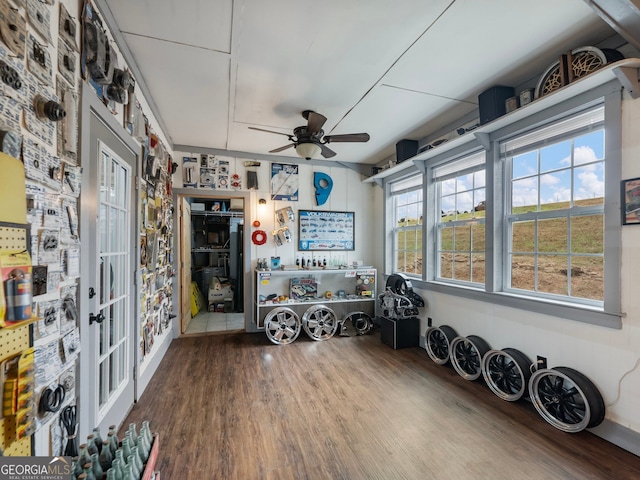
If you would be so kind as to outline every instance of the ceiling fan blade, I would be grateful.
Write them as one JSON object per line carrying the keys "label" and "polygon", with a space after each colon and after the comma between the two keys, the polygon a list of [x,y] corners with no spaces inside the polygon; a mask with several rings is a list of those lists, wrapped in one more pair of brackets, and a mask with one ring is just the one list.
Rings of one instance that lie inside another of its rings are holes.
{"label": "ceiling fan blade", "polygon": [[307,132],[311,134],[316,134],[320,132],[324,124],[328,119],[322,115],[312,111],[308,111],[308,117]]}
{"label": "ceiling fan blade", "polygon": [[325,158],[331,158],[335,156],[336,156],[336,152],[335,152],[327,147],[323,144],[319,144],[319,145],[321,149],[321,155]]}
{"label": "ceiling fan blade", "polygon": [[323,141],[327,143],[334,142],[367,142],[370,138],[369,134],[365,133],[358,133],[354,134],[330,135],[324,136]]}
{"label": "ceiling fan blade", "polygon": [[295,146],[295,144],[293,143],[277,148],[273,150],[270,150],[269,153],[275,153],[280,152],[287,149]]}
{"label": "ceiling fan blade", "polygon": [[273,131],[255,127],[251,127],[250,125],[249,129],[251,129],[264,132],[277,134],[286,136],[290,138],[292,137],[290,136],[292,135],[279,132]]}

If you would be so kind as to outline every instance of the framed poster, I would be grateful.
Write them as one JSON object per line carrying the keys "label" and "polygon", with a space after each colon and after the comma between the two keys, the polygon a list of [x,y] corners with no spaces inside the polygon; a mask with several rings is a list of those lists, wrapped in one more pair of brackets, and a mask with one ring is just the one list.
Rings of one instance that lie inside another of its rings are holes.
{"label": "framed poster", "polygon": [[299,186],[298,173],[298,165],[294,165],[277,163],[271,163],[271,200],[279,200],[298,201],[298,190]]}
{"label": "framed poster", "polygon": [[299,223],[299,251],[355,250],[354,233],[354,212],[315,211],[303,210],[298,211]]}
{"label": "framed poster", "polygon": [[632,178],[634,179],[623,180],[621,188],[622,196],[622,225],[635,224],[640,224],[640,178]]}

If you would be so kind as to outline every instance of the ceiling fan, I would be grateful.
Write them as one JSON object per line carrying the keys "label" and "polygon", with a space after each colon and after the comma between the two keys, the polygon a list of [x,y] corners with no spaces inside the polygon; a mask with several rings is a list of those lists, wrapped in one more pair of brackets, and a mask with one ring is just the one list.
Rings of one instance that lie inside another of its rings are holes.
{"label": "ceiling fan", "polygon": [[306,110],[302,112],[303,119],[307,120],[307,125],[294,128],[293,135],[283,133],[255,127],[247,127],[255,130],[287,136],[292,143],[269,151],[269,153],[277,153],[295,146],[296,153],[302,158],[309,160],[321,154],[325,158],[335,157],[336,153],[325,145],[334,142],[367,142],[370,138],[369,134],[365,133],[334,135],[324,135],[322,127],[327,120],[327,118],[320,114],[310,110]]}

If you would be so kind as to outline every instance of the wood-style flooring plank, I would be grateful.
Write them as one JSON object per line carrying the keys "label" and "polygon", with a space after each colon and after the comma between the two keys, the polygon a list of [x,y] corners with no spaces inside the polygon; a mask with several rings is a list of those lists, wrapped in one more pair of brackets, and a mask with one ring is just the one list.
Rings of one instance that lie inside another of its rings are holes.
{"label": "wood-style flooring plank", "polygon": [[381,343],[378,334],[360,337],[336,337],[320,343],[302,336],[291,345],[274,345],[262,334],[231,334],[180,338],[173,342],[149,386],[124,423],[149,420],[153,431],[159,433],[160,445],[158,465],[163,480],[204,479],[244,480],[327,479],[424,479],[445,480],[640,479],[640,458],[588,433],[566,434],[545,423],[529,402],[505,402],[494,395],[483,383],[463,380],[451,367],[434,365],[422,348],[394,350]]}

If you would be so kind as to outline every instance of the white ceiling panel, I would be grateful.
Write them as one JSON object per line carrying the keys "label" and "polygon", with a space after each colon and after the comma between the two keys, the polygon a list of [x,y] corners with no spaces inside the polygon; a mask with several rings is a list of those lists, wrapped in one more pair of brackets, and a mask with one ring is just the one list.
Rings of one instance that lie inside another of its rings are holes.
{"label": "white ceiling panel", "polygon": [[[492,85],[534,86],[539,76],[564,52],[584,45],[622,47],[632,56],[640,56],[595,13],[587,0],[349,0],[326,0],[321,3],[309,0],[94,0],[103,11],[110,10],[116,25],[108,25],[112,30],[119,29],[128,46],[141,73],[141,89],[145,86],[172,143],[239,152],[244,157],[264,153],[289,143],[287,136],[248,130],[249,125],[292,135],[294,128],[306,124],[300,113],[308,108],[327,116],[325,134],[370,133],[369,143],[339,143],[329,145],[337,152],[336,161],[362,163],[381,163],[395,153],[395,143],[402,138],[423,140],[477,112],[477,95]],[[292,148],[273,158],[296,154]]]}
{"label": "white ceiling panel", "polygon": [[308,0],[292,2],[267,2],[260,0],[245,1],[242,13],[238,13],[241,31],[236,56],[238,65],[234,122],[274,127],[291,128],[299,124],[301,110],[309,109],[317,111],[328,118],[325,131],[329,130],[381,77],[384,73],[452,0],[440,0],[425,2],[421,0],[406,0],[400,3],[391,1],[349,2],[330,0],[320,4]]}
{"label": "white ceiling panel", "polygon": [[232,0],[191,0],[187,1],[163,0],[105,0],[122,32],[169,41],[222,52],[230,53],[231,41]]}
{"label": "white ceiling panel", "polygon": [[584,41],[597,37],[599,41],[611,31],[582,0],[543,0],[508,2],[501,0],[458,0],[395,66],[384,78],[384,83],[458,99],[475,100],[480,92],[497,83],[516,86],[526,81],[533,75],[539,75],[567,49],[582,46]]}
{"label": "white ceiling panel", "polygon": [[395,153],[395,143],[402,138],[409,138],[416,125],[422,124],[425,118],[431,116],[437,117],[445,112],[452,114],[451,121],[467,113],[476,107],[467,103],[459,102],[451,103],[448,99],[407,90],[381,86],[372,91],[348,116],[333,133],[337,134],[366,131],[370,134],[371,140],[365,144],[330,144],[331,148],[338,152],[338,158],[342,161],[361,163],[377,163],[388,155]]}
{"label": "white ceiling panel", "polygon": [[228,56],[207,50],[190,48],[177,44],[169,44],[143,37],[125,35],[125,39],[141,70],[144,74],[144,79],[158,107],[174,143],[226,149],[229,95],[229,77],[230,61]]}

